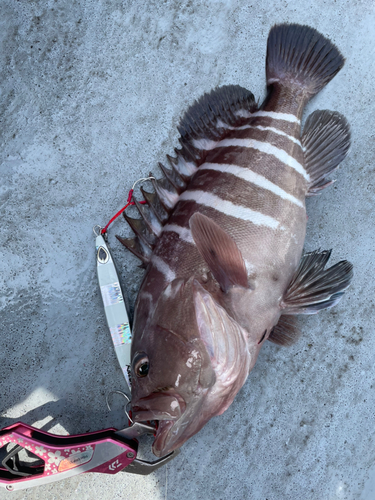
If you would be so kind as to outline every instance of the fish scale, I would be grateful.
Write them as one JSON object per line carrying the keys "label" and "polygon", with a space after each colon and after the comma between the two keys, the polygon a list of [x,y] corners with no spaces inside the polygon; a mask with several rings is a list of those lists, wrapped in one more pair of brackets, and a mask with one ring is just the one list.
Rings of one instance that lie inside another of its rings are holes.
{"label": "fish scale", "polygon": [[318,251],[302,256],[306,227],[305,197],[318,193],[333,182],[329,177],[349,151],[350,131],[345,118],[332,111],[317,111],[309,117],[301,137],[301,118],[306,103],[334,77],[344,63],[343,57],[332,43],[312,28],[292,24],[272,27],[268,38],[266,70],[268,94],[259,109],[251,92],[236,85],[224,86],[204,95],[186,112],[179,125],[180,145],[175,158],[167,157],[171,169],[160,165],[165,178],[153,180],[154,194],[142,191],[149,208],[136,204],[141,217],[139,221],[126,218],[135,233],[134,238],[118,238],[131,251],[141,259],[146,271],[136,302],[132,346],[132,391],[133,419],[140,421],[144,416],[160,422],[153,446],[154,454],[161,456],[177,448],[202,428],[211,417],[221,414],[229,407],[254,365],[260,349],[267,339],[283,346],[297,341],[299,333],[293,319],[296,314],[312,314],[335,305],[342,297],[352,278],[352,265],[344,260],[325,270],[330,252]]}

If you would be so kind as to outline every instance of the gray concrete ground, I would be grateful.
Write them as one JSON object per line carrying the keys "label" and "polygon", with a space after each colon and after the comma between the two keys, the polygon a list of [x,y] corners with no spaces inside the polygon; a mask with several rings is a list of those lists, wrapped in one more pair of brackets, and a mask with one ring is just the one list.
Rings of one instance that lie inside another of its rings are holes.
{"label": "gray concrete ground", "polygon": [[[333,262],[345,258],[354,262],[355,278],[343,301],[334,310],[299,320],[304,334],[294,348],[282,349],[269,344],[264,347],[246,384],[225,414],[213,420],[183,447],[182,452],[169,466],[146,478],[120,473],[116,476],[86,475],[49,486],[11,494],[0,490],[0,499],[169,499],[186,498],[274,500],[371,500],[375,498],[375,405],[374,260],[374,93],[375,2],[368,0],[262,1],[125,1],[1,0],[1,121],[0,212],[1,216],[0,303],[1,324],[0,379],[0,428],[19,419],[57,433],[77,433],[126,424],[119,400],[113,413],[106,410],[105,393],[125,387],[107,331],[96,279],[92,225],[103,224],[124,204],[132,182],[150,172],[177,143],[176,125],[182,113],[193,100],[218,85],[234,83],[247,87],[262,99],[265,85],[264,69],[267,32],[274,23],[286,21],[310,24],[332,39],[348,60],[343,70],[310,104],[305,116],[315,109],[334,109],[344,114],[351,124],[353,139],[351,154],[338,171],[336,184],[308,202],[309,217],[306,250],[333,248]],[[113,234],[127,234],[125,223],[121,219],[110,229],[110,240],[124,285],[133,301],[142,275],[134,258],[121,249]]]}

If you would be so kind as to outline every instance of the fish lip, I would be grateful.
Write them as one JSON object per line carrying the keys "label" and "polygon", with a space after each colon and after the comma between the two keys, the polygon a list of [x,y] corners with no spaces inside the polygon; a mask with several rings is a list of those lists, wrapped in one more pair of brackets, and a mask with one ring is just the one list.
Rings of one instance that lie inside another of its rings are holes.
{"label": "fish lip", "polygon": [[178,418],[177,416],[173,416],[165,412],[163,413],[156,413],[152,411],[147,410],[135,409],[133,407],[132,413],[132,417],[133,421],[138,422],[157,421],[174,421]]}
{"label": "fish lip", "polygon": [[[132,405],[132,417],[135,422],[155,421],[157,424],[154,441],[152,448],[153,452],[156,456],[161,457],[172,451],[173,447],[173,440],[171,445],[166,450],[166,442],[169,441],[170,432],[177,422],[181,420],[186,408],[186,403],[182,396],[174,392],[153,393],[146,397],[137,400],[136,404]],[[170,409],[172,403],[175,409],[166,411],[165,406],[168,405]]]}
{"label": "fish lip", "polygon": [[169,447],[166,451],[166,442],[171,430],[176,422],[172,420],[163,420],[158,423],[155,438],[152,446],[152,450],[154,454],[158,457],[162,457],[170,453],[175,448]]}
{"label": "fish lip", "polygon": [[[132,410],[133,420],[139,422],[152,420],[159,421],[173,420],[174,421],[179,419],[184,412],[186,407],[185,401],[179,394],[172,392],[156,392],[158,393],[153,393],[146,397],[140,399],[134,404],[132,404]],[[167,405],[168,409],[165,408]]]}

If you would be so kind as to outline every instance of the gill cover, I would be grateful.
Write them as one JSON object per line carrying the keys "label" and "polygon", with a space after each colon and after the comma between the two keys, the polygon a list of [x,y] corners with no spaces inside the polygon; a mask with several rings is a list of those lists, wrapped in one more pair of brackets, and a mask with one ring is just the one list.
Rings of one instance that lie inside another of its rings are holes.
{"label": "gill cover", "polygon": [[246,380],[250,369],[251,357],[247,345],[247,335],[245,330],[236,322],[228,314],[197,281],[194,281],[194,301],[196,317],[201,339],[209,355],[216,379],[215,383],[208,395],[208,407],[213,406],[218,410],[213,414],[221,414],[227,409]]}

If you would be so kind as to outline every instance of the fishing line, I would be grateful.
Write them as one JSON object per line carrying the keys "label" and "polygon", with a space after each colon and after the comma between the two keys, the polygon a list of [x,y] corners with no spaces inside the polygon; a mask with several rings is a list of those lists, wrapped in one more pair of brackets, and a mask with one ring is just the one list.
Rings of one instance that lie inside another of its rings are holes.
{"label": "fishing line", "polygon": [[[127,203],[123,208],[114,215],[103,229],[101,229],[101,234],[104,235],[107,231],[108,228],[112,223],[115,220],[122,214],[127,207],[131,205],[135,205],[135,203],[132,199],[134,190],[137,183],[149,180],[155,179],[155,178],[151,176],[146,178],[142,178],[136,181],[133,185],[128,194]],[[138,203],[142,204],[146,204],[147,202],[143,200]]]}

